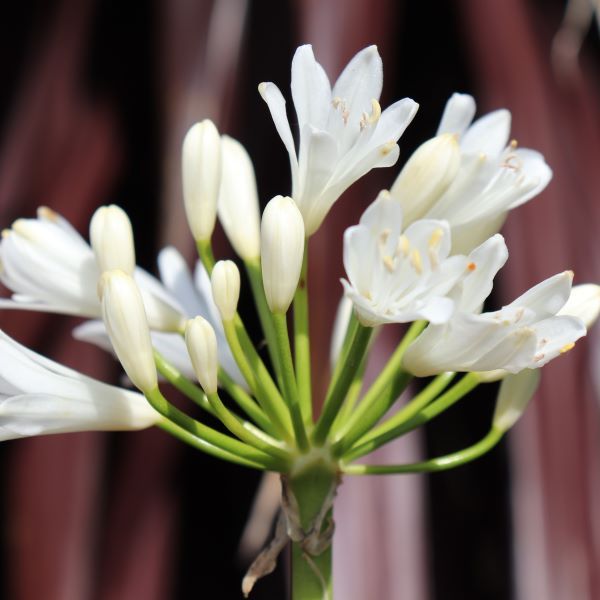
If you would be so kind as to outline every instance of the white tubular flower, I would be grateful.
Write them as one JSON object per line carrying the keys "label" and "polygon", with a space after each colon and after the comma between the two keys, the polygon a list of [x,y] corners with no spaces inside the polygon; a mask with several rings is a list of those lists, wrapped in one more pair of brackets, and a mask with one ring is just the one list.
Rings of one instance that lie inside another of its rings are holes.
{"label": "white tubular flower", "polygon": [[316,231],[334,203],[351,184],[374,168],[391,166],[396,163],[399,153],[398,140],[415,115],[418,106],[413,100],[406,98],[395,103],[382,112],[378,101],[381,93],[383,78],[382,62],[375,45],[368,47],[356,54],[344,69],[332,89],[328,78],[320,64],[316,62],[311,45],[304,45],[297,49],[292,62],[291,89],[300,132],[299,151],[297,155],[286,111],[284,98],[277,86],[269,82],[260,84],[259,91],[268,106],[276,128],[289,154],[292,178],[292,196],[303,215],[307,238]]}
{"label": "white tubular flower", "polygon": [[208,321],[201,317],[197,317],[187,322],[185,333],[185,341],[190,358],[197,378],[205,393],[210,395],[216,393],[218,388],[218,374],[217,341],[214,329]]}
{"label": "white tubular flower", "polygon": [[222,177],[218,202],[218,212],[219,220],[236,253],[244,260],[250,260],[258,258],[260,251],[260,218],[258,196],[254,170],[251,160],[247,152],[239,142],[228,136],[224,135],[221,142],[222,160]]}
{"label": "white tubular flower", "polygon": [[518,421],[538,387],[540,379],[540,373],[538,369],[526,369],[515,375],[507,375],[502,381],[496,402],[495,412],[493,418],[493,427],[502,431],[508,431]]}
{"label": "white tubular flower", "polygon": [[330,346],[330,366],[333,369],[339,360],[347,330],[352,315],[353,307],[353,303],[345,294],[339,302],[334,323]]}
{"label": "white tubular flower", "polygon": [[149,392],[157,387],[157,376],[149,327],[147,321],[142,298],[138,288],[133,279],[121,271],[106,271],[102,276],[99,284],[101,299],[103,321],[115,352],[125,371],[135,386],[144,392]]}
{"label": "white tubular flower", "polygon": [[182,148],[182,178],[184,205],[189,226],[195,241],[208,240],[212,237],[216,219],[217,203],[221,178],[221,140],[216,127],[208,118],[191,126],[185,137]]}
{"label": "white tubular flower", "polygon": [[211,276],[212,291],[214,302],[220,313],[223,322],[228,322],[232,320],[236,314],[240,291],[240,277],[239,270],[234,262],[228,260],[217,262],[214,267]]}
{"label": "white tubular flower", "polygon": [[[100,317],[101,311],[97,288],[100,272],[91,248],[79,234],[64,218],[47,208],[43,207],[38,210],[38,219],[18,219],[11,229],[3,232],[0,244],[0,281],[13,292],[12,299],[0,299],[0,308],[35,310],[95,318]],[[153,276],[136,266],[133,276],[141,290],[149,322],[152,328],[167,331],[179,331],[185,326],[185,319],[178,303]]]}
{"label": "white tubular flower", "polygon": [[[240,385],[246,388],[246,384],[233,357],[225,336],[219,312],[213,300],[211,282],[209,277],[201,262],[197,261],[193,277],[183,257],[174,247],[166,247],[159,253],[158,264],[161,280],[167,291],[179,301],[186,317],[191,318],[200,315],[207,319],[213,327],[217,337],[218,361],[225,371]],[[171,364],[188,377],[194,377],[195,373],[191,364],[184,340],[180,334],[160,331],[151,331],[152,342],[157,351]],[[107,351],[113,351],[103,321],[88,321],[75,328],[73,333],[76,338],[96,345]]]}
{"label": "white tubular flower", "polygon": [[275,313],[285,313],[292,301],[299,281],[302,265],[305,241],[304,223],[301,214],[291,197],[276,196],[266,206],[263,215],[261,225],[261,245],[262,249],[261,260],[263,283],[267,302],[271,311]]}
{"label": "white tubular flower", "polygon": [[119,207],[114,205],[100,207],[96,210],[90,222],[90,243],[95,255],[97,265],[100,272],[119,269],[129,275],[133,275],[136,263],[135,256],[133,233],[131,223],[126,213]]}
{"label": "white tubular flower", "polygon": [[134,430],[149,427],[159,422],[161,417],[140,394],[104,384],[43,357],[22,346],[0,331],[0,353],[2,357],[0,364],[0,441],[30,436],[92,430]]}
{"label": "white tubular flower", "polygon": [[514,140],[509,143],[511,116],[509,111],[503,109],[492,112],[471,123],[475,112],[475,103],[473,97],[463,94],[454,94],[447,103],[438,131],[438,136],[449,134],[457,136],[460,142],[461,164],[450,184],[445,190],[439,187],[437,196],[432,192],[420,206],[405,192],[405,171],[411,162],[412,158],[400,174],[391,191],[394,196],[407,210],[407,221],[422,218],[446,219],[452,228],[453,252],[468,252],[502,227],[508,211],[526,202],[541,192],[551,180],[552,172],[541,154],[533,150],[518,147]]}
{"label": "white tubular flower", "polygon": [[350,282],[342,280],[346,295],[352,300],[358,317],[363,325],[372,326],[394,322],[407,322],[422,319],[435,323],[443,323],[451,317],[455,304],[448,294],[467,270],[467,258],[463,256],[448,257],[451,244],[449,227],[445,221],[424,220],[415,222],[402,233],[402,207],[383,191],[361,217],[359,225],[348,228],[344,236],[344,266]]}
{"label": "white tubular flower", "polygon": [[600,311],[600,286],[595,284],[582,284],[573,287],[568,300],[558,313],[560,315],[568,315],[580,318],[588,328],[592,326],[598,318]]}
{"label": "white tubular flower", "polygon": [[538,368],[574,347],[576,340],[586,334],[585,323],[578,317],[557,314],[569,298],[573,274],[569,271],[554,276],[538,284],[510,304],[497,311],[479,314],[457,311],[449,322],[443,325],[430,325],[407,350],[404,359],[404,368],[418,376],[427,376],[446,371],[493,371],[499,369],[515,374],[526,368]]}

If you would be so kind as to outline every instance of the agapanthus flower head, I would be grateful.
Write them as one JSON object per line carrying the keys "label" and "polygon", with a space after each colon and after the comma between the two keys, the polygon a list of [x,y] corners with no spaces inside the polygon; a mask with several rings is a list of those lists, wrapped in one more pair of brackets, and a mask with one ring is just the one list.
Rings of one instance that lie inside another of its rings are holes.
{"label": "agapanthus flower head", "polygon": [[395,103],[383,111],[379,103],[383,80],[382,62],[376,47],[370,46],[357,53],[348,64],[332,87],[324,70],[314,57],[312,46],[304,45],[297,49],[292,62],[291,90],[299,128],[299,144],[297,153],[285,107],[285,100],[276,85],[269,82],[260,84],[259,91],[269,108],[277,130],[289,154],[292,177],[292,196],[303,216],[307,237],[317,230],[333,204],[349,186],[373,168],[390,166],[396,163],[399,153],[398,140],[415,115],[418,106],[413,100],[406,98]]}

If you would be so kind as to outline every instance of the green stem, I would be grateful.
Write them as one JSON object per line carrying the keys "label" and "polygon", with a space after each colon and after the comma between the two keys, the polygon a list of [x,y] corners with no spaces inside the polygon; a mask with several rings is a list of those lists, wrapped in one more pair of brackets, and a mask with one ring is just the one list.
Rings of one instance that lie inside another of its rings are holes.
{"label": "green stem", "polygon": [[199,257],[209,276],[209,278],[215,265],[215,261],[212,249],[211,239],[206,240],[200,240],[196,242],[196,245]]}
{"label": "green stem", "polygon": [[288,467],[287,462],[275,458],[264,453],[251,446],[222,433],[193,419],[168,402],[157,387],[145,394],[152,407],[161,415],[179,427],[188,431],[191,435],[223,450],[227,453],[236,455],[242,458],[261,465],[268,469],[278,471],[286,471]]}
{"label": "green stem", "polygon": [[396,429],[408,421],[433,400],[438,394],[442,392],[456,375],[454,372],[447,372],[439,375],[433,380],[429,384],[398,412],[385,422],[373,429],[360,439],[358,441],[355,447],[347,454],[348,460],[353,460],[363,455],[372,451],[396,437],[393,433]]}
{"label": "green stem", "polygon": [[403,370],[401,366],[405,351],[415,338],[419,335],[426,325],[425,321],[417,321],[412,324],[399,345],[380,374],[365,395],[355,411],[337,435],[337,440],[334,446],[334,453],[339,457],[377,423],[382,416],[387,412],[398,396],[409,383],[411,376]]}
{"label": "green stem", "polygon": [[289,451],[284,448],[281,443],[265,434],[257,434],[254,429],[249,428],[238,418],[237,418],[228,410],[220,399],[217,393],[206,395],[217,416],[228,430],[244,442],[272,456],[288,461],[291,455]]}
{"label": "green stem", "polygon": [[[257,399],[261,407],[273,425],[281,439],[289,442],[293,442],[293,437],[290,417],[286,406],[264,365],[256,353],[249,339],[244,336],[244,348],[238,335],[240,328],[236,322],[238,318],[230,321],[223,321],[224,331],[232,353],[244,378],[250,389]],[[239,322],[243,331],[243,325]]]}
{"label": "green stem", "polygon": [[[330,543],[317,555],[310,554],[303,549],[301,542],[292,542],[292,571],[291,578],[292,600],[332,600],[332,549]],[[332,469],[330,465],[324,461],[315,463],[303,471],[292,476],[289,480],[289,486],[298,504],[300,520],[300,524],[304,532],[309,532],[315,524],[315,520],[322,511],[325,502],[330,500],[338,482],[338,476],[337,471]],[[322,533],[328,525],[332,525],[333,511],[330,510],[321,529]]]}
{"label": "green stem", "polygon": [[164,419],[155,425],[171,435],[193,447],[217,458],[244,466],[262,470],[266,469],[265,465],[248,459],[223,449],[195,436],[185,429],[180,427],[168,419]]}
{"label": "green stem", "polygon": [[261,265],[259,256],[254,259],[246,260],[245,264],[261,326],[265,336],[270,359],[278,381],[281,387],[281,367],[279,361],[279,357],[275,349],[275,332],[271,313],[267,303],[263,285]]}
{"label": "green stem", "polygon": [[416,463],[400,465],[355,465],[341,466],[344,473],[355,475],[375,475],[442,471],[454,468],[470,462],[480,457],[492,449],[503,438],[504,430],[492,428],[485,437],[475,444],[463,450],[440,457]]}
{"label": "green stem", "polygon": [[312,390],[309,323],[308,288],[308,243],[306,241],[301,272],[293,303],[295,372],[296,370],[300,406],[305,423],[310,423],[312,419]]}
{"label": "green stem", "polygon": [[381,427],[385,429],[383,433],[377,435],[344,453],[344,461],[352,460],[371,452],[391,440],[401,436],[431,420],[452,406],[481,382],[475,373],[469,373],[436,400],[423,408],[411,417],[405,419],[400,423],[391,428],[385,428],[386,424]]}
{"label": "green stem", "polygon": [[295,436],[298,448],[303,454],[308,450],[309,445],[300,407],[298,392],[288,333],[286,317],[285,313],[273,313],[273,322],[275,330],[276,345],[280,363],[282,370],[282,379],[284,396],[290,413]]}
{"label": "green stem", "polygon": [[315,445],[322,446],[345,398],[349,388],[364,357],[373,329],[362,325],[358,324],[340,369],[337,372],[337,377],[334,376],[327,393],[322,412],[313,432],[312,438]]}

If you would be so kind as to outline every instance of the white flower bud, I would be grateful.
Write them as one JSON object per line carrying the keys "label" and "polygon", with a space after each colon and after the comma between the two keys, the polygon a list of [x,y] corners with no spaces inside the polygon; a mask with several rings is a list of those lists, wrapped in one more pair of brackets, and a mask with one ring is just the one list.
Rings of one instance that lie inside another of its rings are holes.
{"label": "white flower bud", "polygon": [[232,320],[236,312],[239,299],[240,289],[240,276],[238,268],[234,262],[227,260],[225,261],[218,261],[215,265],[212,272],[211,279],[213,298],[224,322],[228,322]]}
{"label": "white flower bud", "polygon": [[185,332],[185,339],[187,348],[192,364],[194,371],[199,382],[206,394],[212,394],[217,392],[218,371],[217,342],[215,331],[208,321],[199,316],[188,321]]}
{"label": "white flower bud", "polygon": [[256,259],[260,253],[260,224],[258,196],[254,171],[251,160],[243,146],[234,139],[224,135],[221,140],[222,162],[222,177],[218,203],[218,212],[219,220],[236,253],[244,260]]}
{"label": "white flower bud", "polygon": [[334,368],[340,357],[341,352],[354,306],[352,300],[344,294],[339,302],[334,322],[333,330],[331,338],[330,351],[330,367]]}
{"label": "white flower bud", "polygon": [[276,196],[267,205],[263,214],[261,226],[261,257],[263,281],[267,302],[272,312],[285,313],[292,301],[299,281],[303,258],[305,239],[305,234],[303,218],[294,201],[290,197]]}
{"label": "white flower bud", "polygon": [[510,374],[506,375],[502,381],[496,402],[496,406],[493,418],[493,426],[502,431],[508,431],[517,421],[524,411],[527,405],[537,389],[540,379],[540,369],[526,369],[514,375]]}
{"label": "white flower bud", "polygon": [[424,216],[431,207],[446,190],[458,172],[461,154],[460,147],[456,136],[446,133],[431,139],[421,145],[409,159],[395,181],[390,191],[392,195],[402,206],[405,223],[409,223]]}
{"label": "white flower bud", "polygon": [[119,207],[114,205],[100,207],[96,210],[90,222],[90,241],[100,273],[111,270],[118,269],[129,275],[133,274],[135,266],[135,255],[133,233],[131,223],[126,213]]}
{"label": "white flower bud", "polygon": [[137,286],[131,277],[119,270],[105,271],[100,280],[99,289],[101,298],[102,314],[106,329],[114,349],[125,371],[135,386],[144,392],[148,392],[157,387],[157,375],[154,360],[152,342],[141,295]]}
{"label": "white flower bud", "polygon": [[182,150],[182,173],[183,193],[185,209],[190,229],[196,241],[210,239],[215,226],[217,205],[221,176],[221,143],[219,134],[213,122],[206,119],[190,128],[184,139]]}

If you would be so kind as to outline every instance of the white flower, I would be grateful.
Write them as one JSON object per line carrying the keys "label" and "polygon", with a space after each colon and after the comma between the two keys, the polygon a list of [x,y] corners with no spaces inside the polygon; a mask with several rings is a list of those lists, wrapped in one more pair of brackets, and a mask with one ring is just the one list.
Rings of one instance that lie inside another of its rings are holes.
{"label": "white flower", "polygon": [[236,313],[239,300],[240,290],[240,274],[236,264],[233,261],[227,260],[216,262],[211,275],[211,279],[212,295],[216,306],[221,316],[222,321],[227,322],[231,321],[234,317]]}
{"label": "white flower", "polygon": [[573,287],[568,300],[558,313],[560,315],[568,315],[578,317],[583,321],[588,328],[594,324],[600,313],[600,286],[595,284],[582,284]]}
{"label": "white flower", "polygon": [[149,427],[159,422],[161,417],[140,394],[104,384],[65,367],[41,356],[22,346],[0,331],[0,432],[0,440],[5,440],[37,435],[94,430],[131,430]]}
{"label": "white flower", "polygon": [[[475,102],[471,96],[455,93],[447,103],[437,135],[451,134],[457,136],[460,142],[461,165],[449,186],[437,198],[430,197],[420,208],[416,206],[412,197],[404,194],[405,178],[402,171],[391,189],[392,195],[409,210],[410,220],[421,218],[446,219],[452,228],[453,252],[468,252],[502,227],[508,211],[526,202],[542,191],[550,181],[552,173],[541,154],[533,150],[518,147],[514,140],[509,143],[511,116],[509,111],[503,109],[492,112],[471,123],[475,112]],[[445,170],[446,166],[443,162],[438,166]]]}
{"label": "white flower", "polygon": [[[192,318],[199,315],[208,320],[213,327],[217,336],[219,364],[237,383],[245,387],[246,385],[231,352],[224,333],[220,315],[213,299],[210,279],[201,262],[197,261],[193,277],[182,255],[173,247],[166,247],[158,255],[158,265],[161,279],[168,293],[177,299],[186,318]],[[151,331],[152,342],[157,351],[171,364],[188,377],[194,377],[194,371],[182,336],[178,333]],[[76,338],[96,345],[109,352],[112,348],[102,321],[86,321],[72,332]]]}
{"label": "white flower", "polygon": [[182,185],[185,211],[192,235],[196,241],[209,240],[213,232],[216,219],[217,203],[221,178],[221,143],[219,134],[214,124],[208,118],[191,126],[185,137],[182,148]]}
{"label": "white flower", "polygon": [[[72,226],[63,218],[53,211],[43,207],[38,210],[38,219],[18,219],[10,230],[4,230],[0,244],[0,281],[14,292],[11,299],[0,299],[0,308],[31,310],[69,314],[93,318],[100,316],[100,304],[97,292],[97,286],[100,274],[92,249]],[[141,290],[149,322],[153,328],[168,331],[179,331],[184,327],[185,321],[180,307],[155,278],[136,266],[133,276]]]}
{"label": "white flower", "polygon": [[277,313],[286,313],[294,297],[300,276],[303,259],[305,241],[303,220],[298,208],[290,197],[277,196],[269,201],[263,213],[261,225],[261,263],[264,288],[267,302],[271,311]]}
{"label": "white flower", "polygon": [[576,340],[586,334],[585,323],[578,317],[557,314],[569,298],[573,274],[569,271],[554,276],[536,285],[510,304],[497,311],[479,314],[458,310],[450,321],[442,325],[430,325],[407,350],[404,357],[404,368],[418,376],[427,376],[446,371],[491,371],[502,369],[514,374],[526,368],[538,368],[573,347]]}
{"label": "white flower", "polygon": [[157,375],[150,332],[141,295],[137,286],[131,277],[119,270],[105,271],[99,281],[99,291],[101,298],[102,316],[109,338],[117,356],[128,376],[135,386],[145,393],[151,391],[157,387]]}
{"label": "white flower", "polygon": [[381,93],[383,78],[382,63],[376,47],[371,46],[360,51],[345,68],[332,89],[328,78],[320,64],[316,62],[311,45],[304,45],[297,49],[292,62],[291,90],[300,133],[299,148],[297,155],[285,107],[285,101],[279,89],[272,83],[260,83],[259,92],[268,105],[277,130],[289,154],[292,178],[292,196],[303,215],[307,237],[312,235],[318,228],[333,204],[349,186],[373,168],[392,166],[397,161],[399,149],[396,143],[416,113],[418,105],[409,98],[400,100],[382,112],[378,101]]}
{"label": "white flower", "polygon": [[258,258],[260,253],[260,219],[258,195],[253,165],[249,156],[242,144],[229,136],[223,135],[221,139],[222,165],[222,176],[218,202],[218,214],[219,220],[228,238],[236,253],[244,260],[252,260]]}
{"label": "white flower", "polygon": [[435,323],[443,323],[449,319],[454,309],[454,301],[447,296],[467,270],[467,258],[463,256],[448,257],[451,244],[449,227],[445,221],[423,220],[415,222],[402,233],[402,207],[383,191],[361,217],[359,225],[348,228],[344,236],[344,265],[350,282],[342,280],[346,294],[353,302],[358,318],[364,325],[371,326],[393,322],[407,322],[422,319]]}
{"label": "white flower", "polygon": [[197,317],[188,321],[185,333],[185,340],[189,355],[197,378],[199,382],[206,394],[213,394],[217,392],[218,361],[217,360],[217,340],[214,330],[208,321],[201,317]]}
{"label": "white flower", "polygon": [[103,272],[108,270],[119,269],[129,275],[133,275],[136,264],[133,235],[131,223],[125,212],[119,207],[114,205],[100,207],[96,210],[90,222],[90,243],[95,255],[99,271]]}

